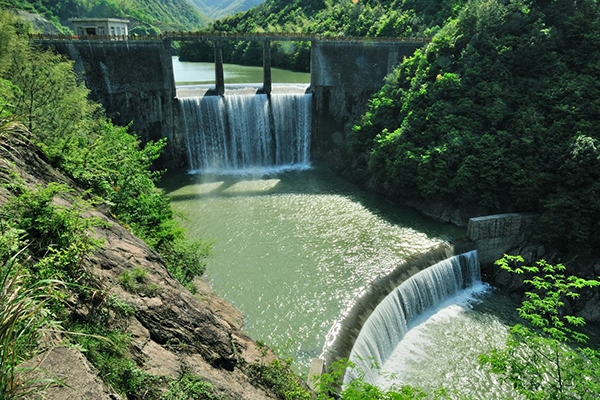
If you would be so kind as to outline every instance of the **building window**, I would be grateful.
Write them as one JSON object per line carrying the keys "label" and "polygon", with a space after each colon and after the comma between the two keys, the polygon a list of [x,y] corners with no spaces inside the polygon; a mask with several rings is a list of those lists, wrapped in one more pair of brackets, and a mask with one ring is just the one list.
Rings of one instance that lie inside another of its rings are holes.
{"label": "building window", "polygon": [[103,36],[105,35],[104,27],[98,27],[97,29],[98,35]]}

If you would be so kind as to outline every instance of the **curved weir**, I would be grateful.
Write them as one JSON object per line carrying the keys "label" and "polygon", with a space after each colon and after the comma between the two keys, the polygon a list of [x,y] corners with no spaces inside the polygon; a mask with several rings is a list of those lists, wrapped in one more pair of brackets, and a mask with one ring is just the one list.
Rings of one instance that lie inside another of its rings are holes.
{"label": "curved weir", "polygon": [[325,344],[320,358],[324,360],[327,366],[341,359],[349,358],[351,351],[358,336],[366,322],[374,311],[388,295],[409,278],[423,270],[456,254],[472,250],[473,243],[456,243],[451,245],[447,244],[441,244],[427,251],[409,257],[388,274],[381,276],[374,280],[365,288],[352,305],[331,328],[327,335]]}
{"label": "curved weir", "polygon": [[422,270],[403,282],[384,299],[371,314],[360,331],[353,346],[349,358],[356,364],[356,368],[347,371],[343,381],[348,382],[363,373],[367,381],[374,382],[373,375],[379,374],[377,370],[373,371],[372,365],[383,365],[414,322],[419,316],[472,285],[481,282],[480,267],[476,250],[450,257]]}
{"label": "curved weir", "polygon": [[183,117],[189,168],[193,171],[236,171],[267,167],[280,167],[303,168],[309,166],[310,158],[311,95],[304,93],[267,94],[227,94],[223,96],[206,95],[202,97],[180,98]]}

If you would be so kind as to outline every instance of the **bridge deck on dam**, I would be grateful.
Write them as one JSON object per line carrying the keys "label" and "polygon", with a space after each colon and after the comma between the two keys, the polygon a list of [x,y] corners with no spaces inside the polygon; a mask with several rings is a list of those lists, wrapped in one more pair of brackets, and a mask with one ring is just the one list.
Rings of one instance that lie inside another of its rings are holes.
{"label": "bridge deck on dam", "polygon": [[120,41],[169,41],[312,41],[347,43],[371,43],[375,44],[382,43],[427,43],[431,41],[431,38],[425,37],[363,37],[341,36],[280,32],[252,33],[208,32],[166,32],[162,34],[153,36],[140,36],[136,35],[122,36],[84,36],[53,34],[31,34],[30,39],[34,41],[62,41],[67,40]]}

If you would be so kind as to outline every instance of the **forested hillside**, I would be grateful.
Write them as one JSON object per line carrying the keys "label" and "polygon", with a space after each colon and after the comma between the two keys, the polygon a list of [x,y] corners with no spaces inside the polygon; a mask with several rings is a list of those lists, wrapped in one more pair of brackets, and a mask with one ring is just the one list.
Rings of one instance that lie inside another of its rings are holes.
{"label": "forested hillside", "polygon": [[190,0],[192,4],[196,6],[202,13],[212,19],[221,18],[225,16],[234,14],[238,12],[245,11],[263,2],[265,0]]}
{"label": "forested hillside", "polygon": [[380,188],[394,198],[409,198],[427,202],[438,202],[467,211],[470,215],[513,211],[541,213],[539,236],[554,249],[573,252],[598,251],[600,244],[600,117],[600,12],[597,0],[511,1],[470,1],[458,17],[444,27],[429,46],[406,61],[387,79],[387,83],[370,102],[368,109],[349,134],[349,160],[353,160],[353,172],[367,169]]}
{"label": "forested hillside", "polygon": [[[263,4],[242,13],[216,21],[210,26],[209,30],[232,32],[300,32],[339,36],[408,37],[429,37],[439,30],[448,18],[455,15],[465,2],[464,0],[370,0],[354,2],[350,0],[335,1],[327,0],[266,0]],[[273,53],[273,65],[301,71],[309,71],[309,46],[305,43],[273,43],[272,47]],[[227,62],[257,65],[261,63],[260,45],[245,42],[229,44],[224,53]],[[182,45],[181,54],[182,60],[196,60],[211,61],[212,50],[208,45],[199,43],[187,43]]]}
{"label": "forested hillside", "polygon": [[99,1],[81,0],[0,0],[0,8],[18,8],[38,13],[57,24],[68,25],[68,18],[95,17],[93,18],[109,17],[130,19],[129,33],[142,35],[157,34],[163,31],[197,30],[207,24],[208,18],[202,14],[186,0],[103,0]]}

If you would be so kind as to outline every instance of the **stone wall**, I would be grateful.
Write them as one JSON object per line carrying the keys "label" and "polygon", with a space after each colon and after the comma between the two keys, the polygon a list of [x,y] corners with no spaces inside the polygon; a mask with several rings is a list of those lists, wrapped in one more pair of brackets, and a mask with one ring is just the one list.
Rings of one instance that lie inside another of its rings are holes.
{"label": "stone wall", "polygon": [[[173,126],[176,91],[169,43],[158,40],[141,42],[129,41],[84,40],[49,40],[40,43],[44,46],[49,47],[73,60],[76,72],[82,76],[91,92],[90,97],[104,106],[108,115],[116,124],[125,125],[132,123],[131,130],[139,135],[144,142],[167,137],[172,151],[180,146],[176,143],[170,143],[175,139],[173,135]],[[169,159],[179,159],[168,154]]]}
{"label": "stone wall", "polygon": [[502,257],[506,252],[523,244],[528,238],[528,234],[532,231],[531,227],[537,219],[537,215],[529,214],[509,213],[470,218],[467,230],[467,237],[475,243],[478,251],[480,261],[482,265],[489,264]]}
{"label": "stone wall", "polygon": [[313,141],[313,155],[318,158],[324,158],[327,154],[344,140],[344,126],[364,111],[369,98],[383,86],[385,76],[406,57],[412,55],[417,48],[423,46],[426,42],[336,42],[314,41],[311,50],[311,87],[313,94],[313,118],[312,123]]}

